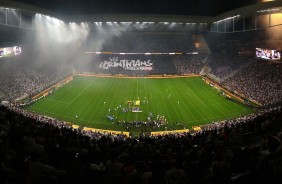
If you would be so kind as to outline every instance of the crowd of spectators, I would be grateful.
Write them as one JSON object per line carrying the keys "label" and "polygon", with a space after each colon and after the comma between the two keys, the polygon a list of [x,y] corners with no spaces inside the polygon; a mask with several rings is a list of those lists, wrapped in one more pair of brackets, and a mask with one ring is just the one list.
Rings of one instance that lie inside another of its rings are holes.
{"label": "crowd of spectators", "polygon": [[208,65],[211,69],[211,73],[218,77],[222,79],[230,74],[234,71],[238,69],[242,66],[248,64],[250,61],[250,59],[239,55],[237,54],[210,54],[207,60]]}
{"label": "crowd of spectators", "polygon": [[203,60],[208,56],[204,54],[197,54],[195,55],[186,55],[176,56],[174,59],[174,64],[177,70],[178,74],[183,75],[195,74],[199,74],[202,69],[203,68],[205,63],[204,62]]}
{"label": "crowd of spectators", "polygon": [[40,69],[36,69],[32,66],[28,64],[15,61],[9,63],[8,61],[1,63],[0,69],[0,91],[3,96],[1,96],[1,100],[13,101],[18,98],[23,96],[27,96],[38,93],[46,88],[68,76],[70,72],[66,70],[54,70],[53,68],[49,68],[45,67]]}
{"label": "crowd of spectators", "polygon": [[137,53],[156,52],[160,53],[181,52],[192,52],[196,50],[192,37],[192,33],[175,33],[167,32],[169,33],[163,32],[126,32],[126,33],[111,37],[105,42],[101,51],[118,52],[127,53],[125,52]]}
{"label": "crowd of spectators", "polygon": [[227,88],[227,89],[236,93],[242,94],[246,97],[261,103],[264,105],[268,105],[276,103],[282,100],[282,72],[281,74],[282,69],[282,65],[279,63],[272,63],[265,61],[258,60],[253,62],[248,66],[244,68],[237,73],[232,77],[224,81],[222,85]]}
{"label": "crowd of spectators", "polygon": [[1,155],[0,160],[0,170],[1,182],[6,183],[192,183],[205,183],[209,184],[216,183],[247,183],[251,182],[260,183],[279,183],[281,178],[282,138],[281,107],[262,110],[256,113],[233,120],[215,123],[202,127],[202,130],[188,133],[171,134],[155,136],[146,136],[135,138],[106,133],[87,132],[69,127],[63,122],[24,111],[12,106],[0,106],[1,129],[0,138]]}

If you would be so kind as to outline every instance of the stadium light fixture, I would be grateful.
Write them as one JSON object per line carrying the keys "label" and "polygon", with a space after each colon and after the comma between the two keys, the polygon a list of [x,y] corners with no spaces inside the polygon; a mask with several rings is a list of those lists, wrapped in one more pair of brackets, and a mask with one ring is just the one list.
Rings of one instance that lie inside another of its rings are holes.
{"label": "stadium light fixture", "polygon": [[280,11],[282,9],[275,8],[271,9],[261,10],[257,11],[258,13],[271,12],[276,11]]}
{"label": "stadium light fixture", "polygon": [[235,15],[237,16],[227,17],[227,18],[216,21],[215,23],[218,23],[228,20],[240,17],[240,15]]}
{"label": "stadium light fixture", "polygon": [[7,8],[4,9],[12,11],[16,11],[18,9],[12,8],[5,7]]}

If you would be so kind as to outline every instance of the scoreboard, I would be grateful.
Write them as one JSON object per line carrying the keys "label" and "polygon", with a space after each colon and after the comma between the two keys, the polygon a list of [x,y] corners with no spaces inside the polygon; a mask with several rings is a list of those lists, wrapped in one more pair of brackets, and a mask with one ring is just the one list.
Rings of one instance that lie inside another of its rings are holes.
{"label": "scoreboard", "polygon": [[256,48],[256,57],[259,58],[265,59],[268,60],[281,60],[281,52],[280,52],[276,50],[267,49],[261,48]]}
{"label": "scoreboard", "polygon": [[0,58],[8,57],[16,55],[21,54],[22,50],[20,46],[14,46],[12,47],[8,47],[0,48]]}

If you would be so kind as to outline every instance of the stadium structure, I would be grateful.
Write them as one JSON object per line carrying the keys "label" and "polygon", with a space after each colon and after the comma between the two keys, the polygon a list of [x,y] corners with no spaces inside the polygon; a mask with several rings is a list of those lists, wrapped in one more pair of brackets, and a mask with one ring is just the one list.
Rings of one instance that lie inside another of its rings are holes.
{"label": "stadium structure", "polygon": [[281,183],[282,118],[281,113],[282,91],[282,1],[258,3],[230,11],[213,17],[169,15],[108,14],[98,15],[59,15],[39,7],[12,1],[0,1],[0,46],[1,156],[1,164],[0,175],[6,183],[138,183],[248,183],[252,181],[258,183]]}

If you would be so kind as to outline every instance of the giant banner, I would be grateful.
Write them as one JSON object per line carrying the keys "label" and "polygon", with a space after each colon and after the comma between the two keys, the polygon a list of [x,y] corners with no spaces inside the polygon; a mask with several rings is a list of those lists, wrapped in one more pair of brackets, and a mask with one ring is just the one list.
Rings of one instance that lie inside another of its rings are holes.
{"label": "giant banner", "polygon": [[147,60],[143,61],[139,59],[135,60],[132,60],[120,59],[117,57],[110,57],[108,61],[104,61],[100,63],[99,68],[104,69],[116,68],[120,67],[126,70],[144,70],[149,71],[153,70],[153,63],[151,60]]}

